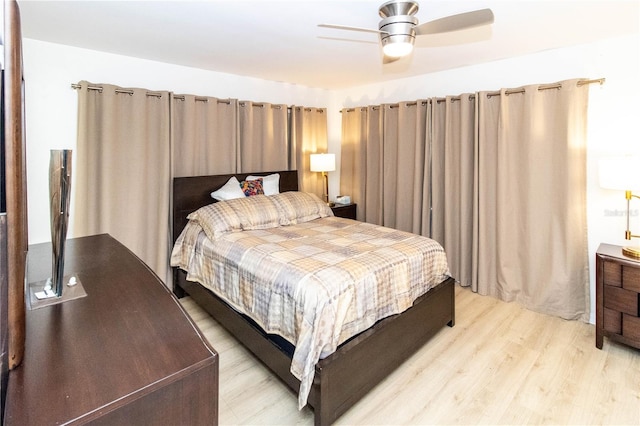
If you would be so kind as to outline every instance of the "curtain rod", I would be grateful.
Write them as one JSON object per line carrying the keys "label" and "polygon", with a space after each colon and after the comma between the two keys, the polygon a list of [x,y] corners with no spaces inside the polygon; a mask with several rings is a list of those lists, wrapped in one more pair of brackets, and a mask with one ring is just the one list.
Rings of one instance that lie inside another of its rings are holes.
{"label": "curtain rod", "polygon": [[[605,78],[597,78],[599,79],[579,80],[577,83],[578,86],[597,83],[601,85],[605,83]],[[561,87],[561,83],[552,83],[554,84],[540,85],[537,89],[540,91],[551,89],[558,89]],[[518,89],[506,90],[504,94],[508,95],[526,92],[524,88],[520,88]],[[340,113],[345,112],[352,112],[359,108],[366,109],[366,107],[358,107],[356,108],[348,108],[340,110]],[[500,91],[486,93],[488,97],[497,96],[501,95]],[[387,106],[391,109],[399,107],[399,102],[394,104],[388,104]],[[441,103],[447,100],[443,98],[434,98],[436,103]],[[417,106],[417,101],[415,102],[410,102],[406,103],[406,106]],[[460,100],[460,96],[450,97],[453,102]],[[433,101],[431,100],[421,101],[423,106]],[[469,100],[475,99],[475,94],[469,94]],[[375,111],[380,108],[379,106],[374,106],[372,107]]]}
{"label": "curtain rod", "polygon": [[[248,103],[248,102],[252,104],[250,106],[262,108],[267,104],[265,103],[258,102],[244,101],[240,101],[238,104],[243,107]],[[273,104],[272,103],[271,108],[276,109],[282,109],[282,105],[277,104]],[[287,111],[288,110],[292,109],[289,107],[287,107]]]}
{"label": "curtain rod", "polygon": [[[301,110],[309,112],[313,110],[314,108],[308,107],[304,107],[296,106],[295,109],[297,110]],[[321,113],[323,113],[325,112],[325,108],[315,108],[317,111]],[[288,108],[291,109],[291,107]]]}
{"label": "curtain rod", "polygon": [[[115,93],[134,95],[134,90],[132,89],[115,89]],[[162,97],[164,93],[158,92],[147,91],[146,95],[148,96],[157,97]],[[103,89],[103,87],[97,86],[87,86],[88,91],[89,90],[96,90],[101,93]],[[79,89],[82,87],[78,84],[71,83],[71,87],[74,89]]]}
{"label": "curtain rod", "polygon": [[[115,89],[115,93],[126,94],[133,95],[134,91],[131,89]],[[158,92],[147,91],[146,95],[156,97],[162,97],[164,93]],[[87,90],[96,90],[101,93],[104,87],[96,86],[87,86]],[[209,98],[196,96],[194,101],[201,102],[208,102]],[[228,99],[217,99],[217,103],[230,104],[232,100]],[[181,100],[185,101],[185,95],[174,95],[174,99]],[[79,89],[82,87],[78,84],[71,83],[71,87],[74,89]]]}
{"label": "curtain rod", "polygon": [[[195,96],[194,99],[197,102],[209,102],[210,98],[204,97]],[[220,104],[225,104],[230,105],[231,103],[231,99],[216,99],[217,103]],[[178,100],[183,101],[186,99],[185,95],[174,95],[173,98],[174,99]]]}
{"label": "curtain rod", "polygon": [[[578,86],[582,86],[584,85],[598,83],[601,85],[605,83],[605,78],[599,78],[597,79],[583,80],[579,80],[577,83]],[[552,83],[554,84],[540,85],[538,88],[539,91],[551,89],[557,89],[561,88],[561,83]],[[508,95],[520,93],[524,93],[526,89],[522,88],[517,89],[506,90],[504,95]],[[495,92],[486,93],[488,97],[494,96],[498,96],[501,94],[499,90]]]}
{"label": "curtain rod", "polygon": [[[251,106],[263,108],[267,103],[259,102],[243,101],[239,101],[239,105],[245,107],[247,102],[251,103]],[[301,107],[299,106],[295,107],[287,106],[287,110],[290,111],[294,108],[297,110],[312,111],[314,108],[308,107]],[[279,104],[272,104],[271,107],[277,109],[282,109],[283,105]],[[315,108],[318,112],[323,113],[325,112],[325,108]]]}
{"label": "curtain rod", "polygon": [[[133,89],[116,89],[115,92],[117,93],[133,95]],[[146,96],[162,97],[163,92],[157,92],[147,91]],[[88,85],[87,90],[96,90],[102,93],[103,87],[99,86],[94,86]],[[195,101],[200,102],[208,102],[210,98],[198,96],[195,96]],[[231,99],[217,99],[217,103],[221,104],[221,103],[229,105],[231,103]],[[296,106],[297,110],[311,111],[314,109],[310,107],[304,107]],[[185,95],[174,95],[173,98],[179,100],[185,101]],[[71,83],[71,89],[80,89],[82,85],[75,83]],[[264,107],[265,103],[254,102],[251,106]],[[325,108],[315,108],[321,113],[325,113]],[[272,105],[273,108],[281,109],[283,105]],[[239,103],[242,107],[247,102],[252,102],[250,101],[240,101]],[[294,107],[287,106],[287,110],[290,111]]]}

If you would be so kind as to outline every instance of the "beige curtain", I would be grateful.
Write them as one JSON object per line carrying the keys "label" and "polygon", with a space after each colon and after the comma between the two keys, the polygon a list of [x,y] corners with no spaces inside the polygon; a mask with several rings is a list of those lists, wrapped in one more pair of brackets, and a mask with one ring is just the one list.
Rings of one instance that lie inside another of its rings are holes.
{"label": "beige curtain", "polygon": [[474,244],[473,233],[474,225],[473,216],[475,171],[475,141],[476,137],[475,106],[475,96],[471,94],[464,94],[459,96],[432,100],[432,107],[430,144],[431,148],[431,184],[425,184],[425,191],[430,189],[432,206],[431,225],[431,237],[442,244],[447,253],[451,273],[464,287],[472,284],[472,248]]}
{"label": "beige curtain", "polygon": [[367,176],[362,178],[365,185],[365,190],[366,210],[364,213],[363,220],[376,224],[383,224],[385,207],[383,203],[384,170],[383,141],[383,119],[384,109],[380,107],[370,106],[367,109],[366,134],[366,163]]}
{"label": "beige curtain", "polygon": [[238,171],[243,172],[255,172],[285,170],[289,170],[290,151],[288,137],[288,117],[287,106],[265,103],[256,103],[248,101],[240,101],[238,110],[239,163]]}
{"label": "beige curtain", "polygon": [[580,86],[576,80],[562,82],[550,89],[535,85],[527,86],[518,90],[502,90],[497,97],[482,91],[479,95],[478,181],[477,196],[478,227],[477,250],[477,292],[509,301],[516,301],[529,309],[568,319],[589,320],[589,288],[586,211],[586,123],[588,99],[588,86]]}
{"label": "beige curtain", "polygon": [[418,234],[422,234],[423,202],[424,189],[423,185],[425,169],[425,148],[427,140],[426,129],[427,101],[416,101],[384,106],[383,125],[383,224],[390,227]]}
{"label": "beige curtain", "polygon": [[[385,105],[383,117],[371,114],[379,107],[357,108],[343,111],[341,191],[352,195],[358,206],[358,219],[419,233],[440,241],[447,252],[452,276],[479,293],[518,302],[529,309],[565,318],[589,320],[589,290],[586,222],[586,113],[589,87],[572,80],[549,86],[530,86],[493,93],[466,94],[416,103],[426,108],[411,110],[412,104]],[[384,182],[379,193],[367,190],[373,182]],[[383,215],[380,222],[369,216],[375,211]]]}
{"label": "beige curtain", "polygon": [[340,191],[341,195],[350,195],[351,201],[358,204],[357,215],[358,220],[365,221],[366,215],[368,208],[366,193],[366,179],[370,177],[371,173],[367,173],[366,159],[367,159],[367,108],[356,108],[352,109],[342,109],[342,119],[341,153],[340,170]]}
{"label": "beige curtain", "polygon": [[83,80],[80,84],[78,107],[78,136],[74,177],[75,197],[73,209],[74,221],[74,235],[79,236],[108,233],[125,245],[141,259],[165,281],[168,276],[169,213],[170,175],[170,141],[169,92],[150,92],[144,89],[124,89],[111,85],[93,85]]}
{"label": "beige curtain", "polygon": [[383,186],[382,123],[383,108],[375,106],[345,109],[342,112],[341,167],[340,194],[351,196],[352,202],[357,203],[357,220],[381,225],[383,221],[383,206],[382,202]]}
{"label": "beige curtain", "polygon": [[237,145],[237,101],[233,99],[223,100],[211,97],[204,97],[188,95],[173,95],[171,103],[171,125],[173,172],[174,177],[193,176],[215,174],[235,173],[237,169],[238,150]]}
{"label": "beige curtain", "polygon": [[[286,105],[261,104],[187,95],[174,95],[166,91],[150,92],[145,89],[127,89],[105,84],[95,85],[84,81],[78,84],[78,146],[75,156],[73,215],[74,235],[80,236],[107,232],[123,243],[144,261],[167,283],[172,283],[168,260],[172,244],[170,211],[172,178],[178,176],[278,170],[290,169],[290,161],[295,157],[289,146],[289,119]],[[326,110],[312,109],[311,117],[304,118],[299,146],[305,150],[307,143],[326,150]]]}
{"label": "beige curtain", "polygon": [[298,170],[299,188],[301,191],[313,193],[322,198],[324,191],[324,181],[321,173],[313,172],[310,171],[310,154],[315,153],[326,153],[328,148],[327,131],[327,116],[326,109],[320,108],[311,108],[296,106],[291,108],[291,115],[290,119],[291,127],[291,151],[290,168]]}

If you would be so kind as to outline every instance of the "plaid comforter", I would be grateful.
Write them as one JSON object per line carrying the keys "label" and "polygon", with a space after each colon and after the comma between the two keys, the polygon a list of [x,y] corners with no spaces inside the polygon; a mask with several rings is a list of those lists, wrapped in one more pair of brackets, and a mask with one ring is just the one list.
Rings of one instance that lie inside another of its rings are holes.
{"label": "plaid comforter", "polygon": [[236,309],[252,318],[267,332],[281,335],[295,346],[291,367],[292,374],[300,380],[299,407],[305,406],[313,380],[315,363],[336,350],[339,344],[373,325],[376,321],[407,310],[418,297],[447,278],[449,273],[445,254],[441,246],[433,240],[413,234],[375,225],[334,217],[324,217],[293,225],[231,232],[209,238],[197,221],[190,221],[175,244],[170,263],[187,271],[187,279],[200,282]]}

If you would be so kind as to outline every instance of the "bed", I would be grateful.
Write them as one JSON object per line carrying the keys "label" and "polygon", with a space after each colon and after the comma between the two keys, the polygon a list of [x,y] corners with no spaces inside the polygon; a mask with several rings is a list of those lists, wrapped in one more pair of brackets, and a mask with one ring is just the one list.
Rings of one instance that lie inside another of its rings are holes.
{"label": "bed", "polygon": [[[186,293],[232,334],[294,391],[299,393],[299,400],[309,404],[314,409],[315,425],[331,424],[371,389],[423,345],[445,325],[453,326],[455,321],[454,279],[444,275],[430,290],[413,301],[408,309],[376,321],[368,328],[343,340],[331,354],[325,354],[312,365],[312,382],[297,377],[291,372],[295,363],[296,345],[276,334],[265,332],[252,315],[240,313],[237,305],[228,297],[224,299],[218,296],[209,288],[196,281],[188,280],[184,267],[174,269],[174,292],[180,298]],[[248,175],[261,176],[279,174],[279,192],[298,191],[298,178],[296,170],[265,173],[251,173],[175,178],[173,184],[173,241],[178,241],[185,228],[192,225],[187,217],[202,207],[212,204],[211,192],[222,187],[233,177],[242,182]],[[305,223],[303,227],[312,227],[324,220],[328,228],[356,228],[368,225],[345,219],[328,217]],[[305,389],[305,397],[300,396]]]}

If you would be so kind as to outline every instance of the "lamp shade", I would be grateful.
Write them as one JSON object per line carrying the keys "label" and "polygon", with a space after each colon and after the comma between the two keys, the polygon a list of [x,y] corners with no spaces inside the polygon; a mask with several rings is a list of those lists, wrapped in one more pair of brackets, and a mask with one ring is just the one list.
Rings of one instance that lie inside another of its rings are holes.
{"label": "lamp shade", "polygon": [[326,153],[324,154],[310,154],[310,171],[315,172],[326,172],[335,170],[335,154]]}
{"label": "lamp shade", "polygon": [[599,164],[599,176],[600,186],[604,188],[621,190],[626,191],[640,191],[640,156],[620,156],[618,157],[609,157],[600,159]]}

